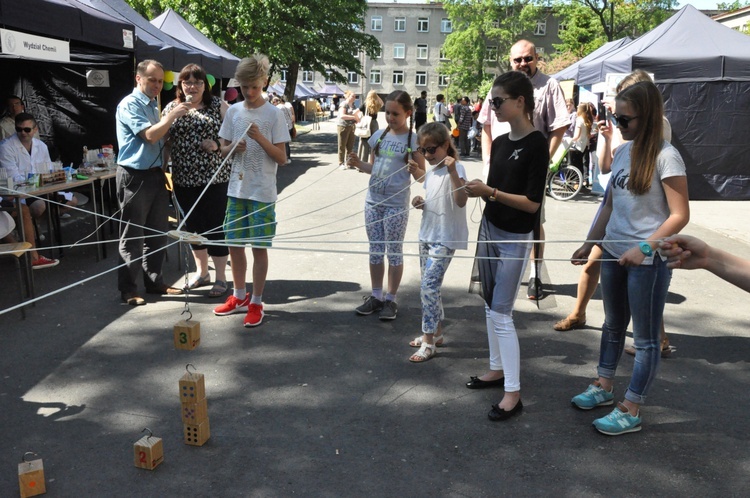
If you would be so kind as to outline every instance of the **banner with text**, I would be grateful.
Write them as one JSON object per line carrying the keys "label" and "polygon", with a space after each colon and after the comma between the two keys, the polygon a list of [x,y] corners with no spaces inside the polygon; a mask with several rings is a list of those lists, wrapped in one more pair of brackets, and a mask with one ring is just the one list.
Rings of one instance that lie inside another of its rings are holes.
{"label": "banner with text", "polygon": [[0,37],[3,54],[13,55],[24,58],[63,62],[70,62],[70,51],[69,42],[61,40],[32,35],[26,33],[0,28]]}

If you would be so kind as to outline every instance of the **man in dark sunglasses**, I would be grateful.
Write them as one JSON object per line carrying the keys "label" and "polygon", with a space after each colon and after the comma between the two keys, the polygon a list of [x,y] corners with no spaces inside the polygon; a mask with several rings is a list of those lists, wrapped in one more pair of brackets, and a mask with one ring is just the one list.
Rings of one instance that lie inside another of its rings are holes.
{"label": "man in dark sunglasses", "polygon": [[[14,134],[0,142],[0,166],[4,171],[6,178],[13,178],[17,181],[27,178],[28,174],[36,172],[35,165],[43,165],[47,168],[51,161],[47,146],[40,140],[34,137],[38,127],[35,118],[28,113],[22,112],[16,115],[14,121]],[[46,203],[41,200],[30,200],[21,202],[21,214],[24,220],[24,239],[32,244],[31,256],[33,269],[40,269],[55,266],[60,262],[55,259],[50,259],[38,254],[35,248],[34,243],[36,236],[32,218],[41,218],[46,210]],[[7,199],[2,199],[3,206],[15,206],[14,202]],[[72,205],[78,203],[71,193],[70,198]],[[18,216],[18,212],[14,216]]]}
{"label": "man in dark sunglasses", "polygon": [[[527,40],[520,40],[511,47],[509,58],[511,69],[526,73],[533,83],[535,103],[533,121],[534,125],[548,140],[550,157],[552,157],[562,141],[562,137],[570,122],[564,95],[558,81],[540,72],[537,67],[538,57],[535,45]],[[509,132],[509,125],[498,121],[487,95],[477,120],[483,124],[482,139],[482,156],[484,164],[483,174],[485,178],[489,172],[489,159],[492,141],[499,136]],[[527,291],[528,299],[537,299],[543,295],[541,278],[537,274],[537,265],[532,264],[530,280]],[[543,244],[536,245],[531,256],[540,260],[543,255]],[[541,208],[540,223],[544,224],[544,202]],[[544,239],[543,227],[540,232],[540,239]],[[537,255],[536,247],[540,248]]]}

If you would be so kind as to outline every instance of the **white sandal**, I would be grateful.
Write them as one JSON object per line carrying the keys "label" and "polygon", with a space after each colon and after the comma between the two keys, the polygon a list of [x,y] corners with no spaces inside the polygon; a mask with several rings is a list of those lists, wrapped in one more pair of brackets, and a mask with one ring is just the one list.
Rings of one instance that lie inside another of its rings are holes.
{"label": "white sandal", "polygon": [[436,348],[435,344],[428,344],[423,342],[417,352],[410,356],[409,361],[416,363],[419,363],[427,361],[436,355]]}
{"label": "white sandal", "polygon": [[[438,347],[442,347],[444,344],[444,334],[439,335],[435,335],[433,344]],[[418,336],[409,342],[409,346],[419,348],[422,344],[422,336]]]}

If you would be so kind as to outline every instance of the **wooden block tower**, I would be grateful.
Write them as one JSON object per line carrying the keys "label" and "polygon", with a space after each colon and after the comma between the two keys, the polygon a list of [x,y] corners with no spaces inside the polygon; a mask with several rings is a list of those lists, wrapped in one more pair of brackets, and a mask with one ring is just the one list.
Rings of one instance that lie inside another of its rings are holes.
{"label": "wooden block tower", "polygon": [[42,459],[38,459],[30,461],[26,460],[27,455],[36,456],[34,452],[28,452],[22,456],[22,460],[18,467],[18,471],[20,494],[21,498],[36,496],[46,493],[46,485],[44,473],[43,463]]}
{"label": "wooden block tower", "polygon": [[145,428],[143,432],[148,431],[148,435],[144,436],[134,444],[134,463],[136,467],[145,469],[152,470],[164,461],[162,438],[154,437],[150,429]]}
{"label": "wooden block tower", "polygon": [[186,372],[179,382],[184,442],[189,445],[202,446],[210,437],[210,432],[209,421],[207,411],[207,401],[205,395],[205,383],[203,374],[196,372],[191,372],[189,367],[196,368],[191,364],[186,365]]}

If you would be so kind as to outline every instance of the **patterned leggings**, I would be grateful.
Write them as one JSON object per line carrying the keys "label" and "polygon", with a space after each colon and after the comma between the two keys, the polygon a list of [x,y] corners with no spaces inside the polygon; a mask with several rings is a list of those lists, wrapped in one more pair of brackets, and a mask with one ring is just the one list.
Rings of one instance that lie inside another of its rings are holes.
{"label": "patterned leggings", "polygon": [[422,331],[426,334],[435,334],[439,324],[444,318],[444,312],[441,297],[441,288],[444,276],[456,250],[437,243],[421,242],[419,247],[420,251],[421,284],[420,293],[422,308]]}
{"label": "patterned leggings", "polygon": [[389,265],[394,266],[403,266],[403,241],[408,220],[408,211],[403,208],[365,205],[365,218],[367,235],[370,242],[369,249],[370,254],[369,262],[373,265],[384,263],[384,253],[387,252]]}

